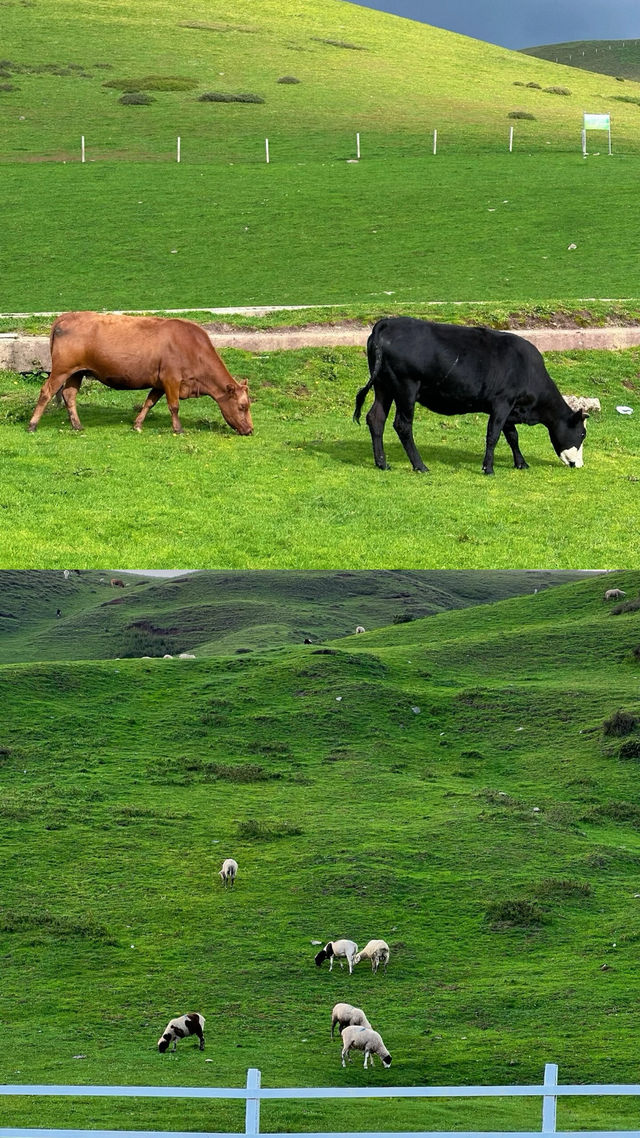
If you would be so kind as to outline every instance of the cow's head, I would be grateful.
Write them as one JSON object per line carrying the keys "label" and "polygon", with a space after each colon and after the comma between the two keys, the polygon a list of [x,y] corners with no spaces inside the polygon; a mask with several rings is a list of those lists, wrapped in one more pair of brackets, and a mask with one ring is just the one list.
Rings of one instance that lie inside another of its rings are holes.
{"label": "cow's head", "polygon": [[170,1032],[165,1032],[161,1037],[158,1042],[158,1048],[159,1052],[164,1053],[167,1049],[173,1037]]}
{"label": "cow's head", "polygon": [[247,380],[234,383],[227,383],[222,394],[216,397],[222,414],[226,422],[241,435],[249,435],[253,433],[253,429]]}
{"label": "cow's head", "polygon": [[583,410],[579,410],[571,413],[566,420],[556,424],[549,430],[552,443],[556,452],[564,464],[577,468],[583,466],[583,456],[582,451],[584,439],[586,435],[585,421],[588,417],[588,413]]}

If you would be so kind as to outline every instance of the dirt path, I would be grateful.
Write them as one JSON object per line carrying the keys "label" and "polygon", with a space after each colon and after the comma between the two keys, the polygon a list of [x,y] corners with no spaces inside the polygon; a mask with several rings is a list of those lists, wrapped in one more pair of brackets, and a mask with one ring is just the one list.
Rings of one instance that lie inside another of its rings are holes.
{"label": "dirt path", "polygon": [[[211,340],[217,348],[233,347],[256,353],[326,346],[365,346],[370,328],[351,324],[327,326],[313,325],[297,328],[251,331],[224,328],[222,331],[218,323],[208,328]],[[640,345],[640,326],[625,327],[577,328],[546,329],[542,328],[515,330],[515,334],[523,336],[542,351],[567,351],[579,349],[596,349],[613,350]],[[0,369],[27,372],[38,370],[50,371],[49,345],[47,336],[24,336],[12,334],[0,334]]]}

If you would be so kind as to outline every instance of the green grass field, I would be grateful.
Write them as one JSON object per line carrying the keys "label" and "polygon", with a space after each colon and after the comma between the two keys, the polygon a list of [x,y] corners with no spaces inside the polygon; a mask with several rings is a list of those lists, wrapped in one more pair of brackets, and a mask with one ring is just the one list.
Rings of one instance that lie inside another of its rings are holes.
{"label": "green grass field", "polygon": [[0,567],[99,568],[107,559],[125,566],[244,569],[525,568],[593,569],[638,564],[638,438],[635,419],[616,413],[616,405],[635,401],[639,351],[549,353],[548,366],[561,391],[599,397],[604,411],[589,420],[583,470],[563,468],[543,427],[521,429],[521,443],[531,469],[516,472],[504,440],[497,448],[495,478],[480,474],[487,418],[473,415],[445,419],[417,408],[415,436],[431,474],[415,475],[389,422],[385,436],[391,472],[374,468],[368,427],[351,422],[354,396],[369,375],[362,351],[347,348],[252,354],[233,351],[223,353],[233,375],[249,377],[255,435],[242,439],[227,429],[211,401],[187,401],[182,412],[185,434],[173,437],[164,402],[153,411],[141,436],[130,430],[137,397],[92,384],[80,393],[79,408],[85,431],[74,434],[63,411],[52,408],[33,436],[25,431],[39,386],[5,372],[0,390],[3,438]]}
{"label": "green grass field", "polygon": [[592,40],[565,42],[524,49],[524,53],[553,62],[615,77],[618,82],[632,80],[634,84],[634,92],[627,93],[627,88],[623,86],[619,87],[613,92],[616,102],[624,102],[635,93],[635,84],[640,78],[640,39],[625,39],[623,40]]}
{"label": "green grass field", "polygon": [[[637,1082],[635,979],[640,919],[636,897],[640,848],[637,796],[639,610],[618,613],[603,602],[604,581],[595,578],[523,597],[451,612],[337,641],[321,652],[303,646],[193,661],[113,660],[2,665],[1,747],[3,1024],[13,1035],[4,1062],[4,1082],[243,1085],[248,1066],[260,1066],[265,1086],[538,1083],[546,1060],[558,1062],[564,1082]],[[461,1104],[383,1102],[264,1106],[263,1129],[539,1128],[539,1101]],[[3,1124],[238,1130],[242,1113],[239,1106],[160,1102],[15,1098],[2,1101]],[[390,1071],[340,1067],[338,1044],[329,1039],[330,1006],[340,998],[363,1006],[395,1058]],[[314,968],[315,941],[344,935],[388,939],[392,954],[387,977],[360,967],[353,976]],[[561,1101],[558,1127],[633,1128],[637,1112],[632,1100]],[[174,1055],[159,1057],[155,1044],[169,1017],[197,1007],[208,1018],[205,1054],[186,1040]],[[222,891],[216,871],[230,853],[241,865],[235,891]],[[624,571],[606,579],[637,598],[640,574]]]}

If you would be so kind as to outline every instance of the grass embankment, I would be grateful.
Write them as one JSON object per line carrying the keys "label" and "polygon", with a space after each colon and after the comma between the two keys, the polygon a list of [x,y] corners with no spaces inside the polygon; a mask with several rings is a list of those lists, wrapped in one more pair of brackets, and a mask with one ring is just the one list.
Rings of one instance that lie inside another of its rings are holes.
{"label": "grass embankment", "polygon": [[122,575],[126,590],[110,588],[111,572],[72,571],[66,579],[61,571],[0,571],[0,663],[172,655],[185,651],[203,656],[301,644],[307,636],[317,643],[349,634],[359,625],[370,629],[428,616],[449,609],[487,603],[565,583],[583,575],[570,572],[462,572],[384,571],[323,573],[319,572],[200,572],[169,580],[152,580],[129,573]]}
{"label": "grass embankment", "polygon": [[327,349],[251,355],[231,350],[223,354],[234,375],[247,375],[254,404],[255,436],[241,439],[223,425],[216,407],[207,400],[186,402],[181,412],[186,434],[173,437],[164,401],[149,417],[142,436],[129,430],[139,397],[91,385],[78,401],[85,432],[73,434],[64,411],[52,409],[33,436],[25,430],[39,388],[5,372],[0,393],[3,439],[0,564],[4,568],[100,567],[108,562],[152,568],[411,568],[604,568],[638,563],[638,441],[635,419],[617,414],[616,405],[635,401],[639,351],[548,354],[549,369],[563,392],[599,397],[604,410],[589,420],[583,470],[565,469],[554,454],[545,428],[521,428],[521,444],[531,469],[515,472],[506,443],[497,446],[495,479],[480,474],[487,418],[471,415],[444,419],[417,408],[416,439],[431,473],[425,477],[414,474],[389,422],[386,434],[390,473],[374,469],[368,429],[351,423],[355,391],[367,380],[366,363],[359,349]]}
{"label": "grass embankment", "polygon": [[[262,1068],[264,1085],[363,1085],[361,1064],[343,1070],[328,1031],[331,1005],[340,998],[363,1006],[393,1052],[393,1067],[366,1074],[372,1085],[540,1082],[544,1061],[558,1061],[563,1081],[637,1081],[635,984],[640,850],[637,797],[639,611],[613,614],[596,579],[495,605],[441,615],[333,644],[333,655],[303,647],[207,661],[117,661],[4,666],[0,671],[2,710],[2,946],[6,1031],[20,1018],[4,1068],[4,1081],[239,1086],[249,1065]],[[346,1129],[536,1128],[540,1103],[384,1103],[264,1106],[262,1126]],[[238,1129],[241,1107],[171,1103],[4,1099],[6,1124]],[[392,955],[387,977],[360,967],[353,976],[314,968],[314,941],[341,935],[387,938]],[[558,1124],[564,1129],[632,1127],[633,1103],[561,1101]],[[203,1055],[187,1040],[173,1056],[159,1057],[154,1045],[169,1016],[195,1007],[207,1016],[208,1044]],[[219,862],[230,853],[241,863],[237,887],[224,893],[217,880]],[[639,573],[619,573],[606,582],[638,595]],[[620,736],[620,707],[632,717]]]}
{"label": "grass embankment", "polygon": [[57,311],[71,309],[168,309],[270,304],[346,304],[366,312],[434,301],[487,301],[512,307],[547,303],[552,297],[579,309],[590,306],[586,298],[635,298],[638,290],[633,246],[627,236],[638,224],[638,160],[551,154],[535,157],[523,154],[436,156],[390,161],[267,166],[257,168],[153,166],[126,164],[48,167],[44,194],[39,166],[7,166],[0,185],[0,210],[13,218],[1,251],[0,312]]}
{"label": "grass embankment", "polygon": [[618,82],[632,79],[633,85],[628,94],[625,86],[616,87],[611,93],[611,98],[617,105],[628,101],[637,105],[635,92],[637,82],[640,78],[640,40],[636,39],[608,40],[604,39],[563,42],[523,49],[524,54],[564,65],[614,77]]}

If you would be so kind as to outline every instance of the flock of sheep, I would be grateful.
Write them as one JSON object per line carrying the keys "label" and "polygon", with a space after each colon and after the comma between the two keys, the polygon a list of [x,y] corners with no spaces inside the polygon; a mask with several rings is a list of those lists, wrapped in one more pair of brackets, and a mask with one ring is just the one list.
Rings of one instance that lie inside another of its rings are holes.
{"label": "flock of sheep", "polygon": [[[363,1010],[342,1001],[333,1006],[331,1022],[331,1037],[334,1038],[334,1030],[337,1024],[342,1038],[342,1067],[350,1058],[350,1050],[364,1051],[364,1068],[374,1064],[373,1055],[377,1054],[385,1068],[390,1067],[392,1059],[379,1033],[373,1029]],[[370,940],[360,952],[356,943],[348,938],[329,942],[315,955],[315,963],[319,968],[327,958],[332,971],[334,959],[338,959],[341,969],[345,959],[351,975],[354,966],[364,960],[370,960],[374,975],[382,963],[386,974],[390,953],[388,944],[382,939]],[[193,1012],[170,1020],[158,1042],[158,1050],[164,1054],[173,1042],[172,1051],[176,1051],[178,1039],[194,1035],[200,1040],[200,1050],[204,1050],[204,1028],[205,1018],[200,1012]],[[233,887],[238,869],[238,863],[232,858],[227,858],[223,862],[219,875],[224,886]]]}

